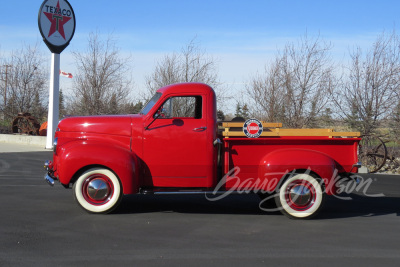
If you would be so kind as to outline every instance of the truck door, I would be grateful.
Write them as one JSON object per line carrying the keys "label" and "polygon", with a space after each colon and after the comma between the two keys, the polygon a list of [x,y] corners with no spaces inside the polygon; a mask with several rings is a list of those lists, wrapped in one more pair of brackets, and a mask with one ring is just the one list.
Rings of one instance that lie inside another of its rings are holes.
{"label": "truck door", "polygon": [[207,119],[205,115],[205,105],[206,97],[199,95],[192,96],[171,96],[162,104],[158,110],[158,115],[153,113],[150,121],[157,117],[157,118],[144,132],[143,149],[144,163],[146,164],[145,185],[159,187],[205,187],[209,186],[207,177],[212,169],[213,159],[213,146],[212,142],[208,142],[207,134],[209,130],[207,127]]}

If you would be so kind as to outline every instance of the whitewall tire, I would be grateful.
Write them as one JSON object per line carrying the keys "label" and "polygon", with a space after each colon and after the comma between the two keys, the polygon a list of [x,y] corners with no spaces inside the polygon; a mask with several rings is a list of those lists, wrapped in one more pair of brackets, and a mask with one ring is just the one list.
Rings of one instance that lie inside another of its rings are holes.
{"label": "whitewall tire", "polygon": [[115,209],[119,204],[122,198],[122,189],[121,184],[117,176],[110,170],[103,168],[93,168],[86,171],[81,175],[78,178],[73,187],[74,197],[80,206],[87,211],[91,213],[108,213]]}
{"label": "whitewall tire", "polygon": [[275,201],[277,206],[283,214],[293,219],[303,219],[310,218],[316,215],[321,208],[323,204],[325,196],[324,192],[324,188],[320,178],[316,178],[308,174],[295,174],[286,179],[280,188],[279,193],[276,194]]}

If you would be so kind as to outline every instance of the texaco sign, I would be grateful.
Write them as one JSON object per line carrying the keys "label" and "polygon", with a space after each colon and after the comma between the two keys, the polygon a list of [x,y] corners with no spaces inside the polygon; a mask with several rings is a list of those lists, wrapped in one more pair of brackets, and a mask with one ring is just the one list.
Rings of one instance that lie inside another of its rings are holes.
{"label": "texaco sign", "polygon": [[38,22],[39,28],[44,41],[51,51],[51,52],[59,54],[68,46],[74,34],[75,30],[75,16],[72,8],[68,1],[64,0],[45,0],[41,6],[39,11]]}

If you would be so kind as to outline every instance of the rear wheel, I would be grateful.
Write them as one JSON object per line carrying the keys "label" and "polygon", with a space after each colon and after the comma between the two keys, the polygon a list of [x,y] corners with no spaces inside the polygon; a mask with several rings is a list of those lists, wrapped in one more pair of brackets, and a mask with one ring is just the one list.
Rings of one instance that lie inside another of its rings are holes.
{"label": "rear wheel", "polygon": [[311,218],[317,214],[321,209],[325,196],[321,179],[320,178],[316,178],[308,174],[295,174],[284,181],[278,193],[275,197],[275,201],[277,206],[283,214],[292,219],[302,219]]}
{"label": "rear wheel", "polygon": [[122,199],[122,190],[120,182],[117,176],[110,170],[103,168],[92,168],[80,175],[73,187],[74,197],[80,206],[87,211],[91,213],[106,213],[110,212],[116,208]]}

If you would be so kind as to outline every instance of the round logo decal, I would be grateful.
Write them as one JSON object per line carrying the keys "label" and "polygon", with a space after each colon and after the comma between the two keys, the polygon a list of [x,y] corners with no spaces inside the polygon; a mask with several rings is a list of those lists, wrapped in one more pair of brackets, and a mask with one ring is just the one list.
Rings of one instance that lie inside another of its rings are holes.
{"label": "round logo decal", "polygon": [[255,119],[250,119],[246,121],[243,126],[243,131],[249,139],[250,138],[257,138],[262,134],[263,130],[263,126],[261,122],[259,120]]}

